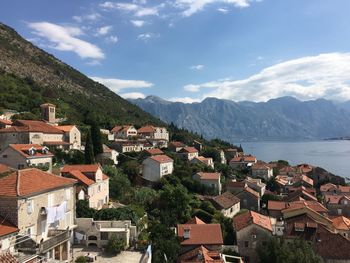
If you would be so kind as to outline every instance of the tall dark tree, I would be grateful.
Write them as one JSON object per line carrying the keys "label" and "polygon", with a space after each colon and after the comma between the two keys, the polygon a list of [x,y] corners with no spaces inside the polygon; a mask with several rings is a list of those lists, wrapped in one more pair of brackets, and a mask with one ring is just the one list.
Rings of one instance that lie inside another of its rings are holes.
{"label": "tall dark tree", "polygon": [[93,150],[94,154],[95,157],[100,154],[103,153],[102,140],[101,131],[100,133],[100,128],[96,121],[93,121],[91,124],[91,137],[93,146]]}
{"label": "tall dark tree", "polygon": [[90,164],[94,163],[94,155],[93,146],[92,142],[90,128],[87,132],[86,138],[85,149],[85,164]]}

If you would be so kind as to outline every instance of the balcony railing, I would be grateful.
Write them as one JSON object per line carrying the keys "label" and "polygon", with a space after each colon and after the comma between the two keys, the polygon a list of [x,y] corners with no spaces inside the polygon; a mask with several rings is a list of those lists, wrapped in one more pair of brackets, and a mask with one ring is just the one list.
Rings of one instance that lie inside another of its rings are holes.
{"label": "balcony railing", "polygon": [[53,236],[39,244],[39,252],[41,253],[45,252],[54,247],[70,239],[70,231],[68,230],[61,231],[57,230],[55,230],[51,232],[50,231],[49,236]]}

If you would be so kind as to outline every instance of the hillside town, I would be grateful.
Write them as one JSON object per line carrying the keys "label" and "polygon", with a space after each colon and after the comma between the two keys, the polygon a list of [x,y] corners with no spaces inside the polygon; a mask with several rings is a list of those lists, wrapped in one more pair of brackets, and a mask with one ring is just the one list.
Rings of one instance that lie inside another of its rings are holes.
{"label": "hillside town", "polygon": [[0,117],[0,262],[9,263],[66,262],[146,262],[208,263],[245,262],[298,262],[279,260],[275,257],[299,257],[298,251],[308,251],[308,258],[300,258],[300,262],[318,262],[339,263],[350,262],[350,186],[338,177],[327,174],[310,164],[300,164],[293,166],[283,159],[267,163],[244,151],[241,146],[234,145],[218,140],[207,141],[199,136],[193,138],[184,136],[181,129],[168,126],[139,125],[130,123],[117,124],[112,127],[99,127],[92,119],[89,126],[72,123],[63,118],[56,118],[56,105],[49,103],[40,105],[41,118],[37,120],[24,120],[16,117],[21,115],[12,110],[5,110]]}

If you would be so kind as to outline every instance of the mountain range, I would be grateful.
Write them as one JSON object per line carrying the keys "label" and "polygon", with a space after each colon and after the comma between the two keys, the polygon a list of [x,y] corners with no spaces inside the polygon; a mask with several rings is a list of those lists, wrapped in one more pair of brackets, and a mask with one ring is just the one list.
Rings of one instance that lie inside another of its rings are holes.
{"label": "mountain range", "polygon": [[293,97],[283,97],[270,100],[266,102],[248,102],[250,101],[238,102],[214,98],[206,98],[202,102],[189,104],[178,102],[170,102],[155,96],[149,96],[144,99],[134,99],[130,101],[144,110],[168,123],[173,123],[179,127],[187,129],[202,135],[207,138],[221,138],[230,142],[262,140],[310,140],[341,137],[350,135],[350,102],[346,102],[340,103],[322,99],[307,101],[300,101]]}

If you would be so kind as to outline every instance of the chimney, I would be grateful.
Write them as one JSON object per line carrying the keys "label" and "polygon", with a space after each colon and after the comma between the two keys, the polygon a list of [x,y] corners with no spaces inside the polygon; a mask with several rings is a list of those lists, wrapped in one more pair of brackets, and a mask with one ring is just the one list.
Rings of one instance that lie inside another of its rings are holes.
{"label": "chimney", "polygon": [[185,227],[184,230],[184,234],[183,235],[184,239],[189,239],[190,237],[190,227]]}

